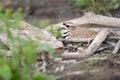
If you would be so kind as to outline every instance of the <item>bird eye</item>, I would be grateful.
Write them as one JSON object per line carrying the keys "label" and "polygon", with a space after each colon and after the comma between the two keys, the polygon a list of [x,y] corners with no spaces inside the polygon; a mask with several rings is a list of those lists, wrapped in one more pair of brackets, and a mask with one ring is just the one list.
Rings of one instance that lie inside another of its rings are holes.
{"label": "bird eye", "polygon": [[65,23],[62,24],[68,28],[70,27],[70,25]]}

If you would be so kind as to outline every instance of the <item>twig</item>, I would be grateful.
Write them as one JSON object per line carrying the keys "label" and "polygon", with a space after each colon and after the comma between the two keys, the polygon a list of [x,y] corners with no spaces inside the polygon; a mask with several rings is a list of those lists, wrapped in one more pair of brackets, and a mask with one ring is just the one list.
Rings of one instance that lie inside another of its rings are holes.
{"label": "twig", "polygon": [[92,38],[71,38],[67,39],[57,39],[64,42],[88,42],[94,39]]}
{"label": "twig", "polygon": [[81,75],[85,73],[87,71],[85,70],[81,71],[70,72],[63,75],[58,76],[54,79],[57,80],[68,76],[77,75]]}
{"label": "twig", "polygon": [[[42,55],[42,63],[41,61],[36,64],[35,67],[36,68],[40,71],[46,72],[47,61],[46,63],[45,58],[46,57]],[[43,64],[40,66],[38,65]]]}
{"label": "twig", "polygon": [[109,45],[109,46],[100,47],[96,52],[100,52],[110,48],[114,46]]}
{"label": "twig", "polygon": [[120,47],[120,40],[119,40],[116,45],[112,53],[115,54],[119,51]]}
{"label": "twig", "polygon": [[109,57],[106,56],[104,57],[96,57],[84,59],[78,62],[77,64],[84,63],[82,62],[88,61],[92,61],[90,60],[94,61],[92,60],[98,61],[102,61],[107,59]]}
{"label": "twig", "polygon": [[110,36],[109,35],[108,40],[114,40],[112,39],[119,40],[120,40],[120,36]]}
{"label": "twig", "polygon": [[[77,62],[74,60],[73,61],[70,59],[72,61],[66,60],[59,62],[60,63],[68,63],[66,64],[71,63],[78,64],[83,63],[89,61],[93,60],[91,61],[95,60],[93,61],[100,61],[105,60],[109,57],[106,56],[104,57],[92,57],[81,60]],[[76,59],[77,59],[77,58],[76,57]]]}
{"label": "twig", "polygon": [[56,77],[55,80],[57,80],[68,76],[81,75],[85,74],[87,72],[93,73],[97,73],[101,71],[100,69],[93,69],[95,70],[86,71],[88,70],[83,70],[79,71],[69,72],[67,73]]}

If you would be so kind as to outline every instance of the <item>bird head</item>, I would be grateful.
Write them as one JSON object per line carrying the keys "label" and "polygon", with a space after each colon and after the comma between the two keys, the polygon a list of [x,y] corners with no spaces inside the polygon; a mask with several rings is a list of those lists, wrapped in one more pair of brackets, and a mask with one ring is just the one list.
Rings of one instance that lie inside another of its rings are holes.
{"label": "bird head", "polygon": [[75,28],[75,24],[74,24],[71,22],[66,22],[62,24],[65,26],[70,30],[74,30]]}

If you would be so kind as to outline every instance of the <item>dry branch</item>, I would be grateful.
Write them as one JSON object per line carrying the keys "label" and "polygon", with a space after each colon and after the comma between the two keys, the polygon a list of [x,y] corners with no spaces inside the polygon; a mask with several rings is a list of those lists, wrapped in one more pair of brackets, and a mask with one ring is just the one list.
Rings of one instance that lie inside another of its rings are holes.
{"label": "dry branch", "polygon": [[93,70],[88,71],[86,70],[76,71],[65,73],[67,74],[63,74],[59,76],[55,77],[55,80],[63,80],[61,79],[69,76],[71,76],[82,75],[86,75],[86,72],[88,72],[92,74],[96,74],[100,72],[102,70],[100,69],[95,69]]}
{"label": "dry branch", "polygon": [[81,52],[82,53],[78,52],[66,52],[61,55],[61,56],[63,60],[74,59],[76,59],[83,58],[83,57],[85,53]]}
{"label": "dry branch", "polygon": [[[120,28],[120,18],[111,17],[100,15],[95,14],[91,12],[87,12],[89,13],[86,13],[81,17],[78,18],[65,21],[63,21],[63,22],[53,25],[57,27],[58,26],[64,26],[63,23],[66,22],[72,22],[74,24],[79,26],[85,24],[94,24],[103,25],[111,27],[116,27]],[[48,28],[45,28],[45,30],[49,30],[50,26],[46,27]]]}
{"label": "dry branch", "polygon": [[110,45],[108,46],[100,47],[96,52],[96,53],[99,52],[103,51],[112,47],[114,46]]}
{"label": "dry branch", "polygon": [[87,24],[96,24],[109,26],[116,27],[120,27],[120,18],[109,17],[101,15],[97,15],[91,12],[87,12],[89,13],[85,13],[85,15],[83,17],[79,18],[76,20],[70,21],[73,22],[73,23],[78,25]]}
{"label": "dry branch", "polygon": [[96,37],[87,49],[86,52],[86,53],[90,55],[94,54],[95,51],[99,48],[102,43],[107,37],[110,33],[110,29],[105,29],[101,31]]}
{"label": "dry branch", "polygon": [[[92,38],[70,38],[68,39],[58,39],[59,41],[66,42],[84,42],[82,43],[87,42],[88,42],[94,39]],[[107,40],[120,40],[120,36],[114,36],[112,35],[108,37]]]}
{"label": "dry branch", "polygon": [[[18,37],[25,40],[27,39],[35,41],[37,44],[38,42],[38,50],[40,50],[39,47],[41,44],[47,44],[51,46],[51,47],[55,49],[63,47],[63,44],[55,38],[52,34],[47,31],[40,29],[34,26],[27,23],[28,22],[21,21],[19,22],[20,26],[19,28],[10,27],[9,29],[12,36],[16,38]],[[0,42],[5,45],[9,48],[10,48],[11,43],[8,37],[7,27],[4,21],[0,21],[0,27],[4,32],[3,31],[0,35]],[[16,44],[17,46],[17,41]],[[18,27],[17,25],[16,27]]]}
{"label": "dry branch", "polygon": [[94,39],[92,38],[71,38],[67,39],[58,39],[59,41],[68,42],[88,42]]}
{"label": "dry branch", "polygon": [[120,47],[120,40],[119,40],[116,45],[112,53],[115,54],[119,51]]}
{"label": "dry branch", "polygon": [[118,40],[120,40],[120,36],[109,36],[108,39],[113,40],[113,39]]}

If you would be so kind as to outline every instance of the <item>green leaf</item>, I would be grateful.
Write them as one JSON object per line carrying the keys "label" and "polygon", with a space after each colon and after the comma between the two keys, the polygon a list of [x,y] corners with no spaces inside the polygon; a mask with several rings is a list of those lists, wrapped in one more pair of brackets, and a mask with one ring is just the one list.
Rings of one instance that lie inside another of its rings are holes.
{"label": "green leaf", "polygon": [[9,28],[19,28],[23,25],[25,24],[23,23],[22,25],[22,21],[20,20],[6,20],[6,26]]}
{"label": "green leaf", "polygon": [[39,72],[36,72],[33,77],[33,80],[54,80],[48,77],[48,76],[43,73]]}
{"label": "green leaf", "polygon": [[11,78],[12,76],[11,70],[10,69],[8,65],[3,64],[1,65],[0,66],[0,76],[6,79],[7,80]]}
{"label": "green leaf", "polygon": [[115,9],[119,8],[120,4],[116,3],[115,5],[114,3],[113,9]]}

